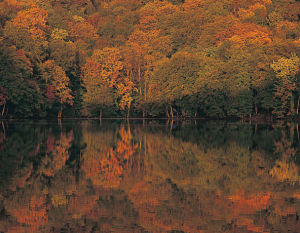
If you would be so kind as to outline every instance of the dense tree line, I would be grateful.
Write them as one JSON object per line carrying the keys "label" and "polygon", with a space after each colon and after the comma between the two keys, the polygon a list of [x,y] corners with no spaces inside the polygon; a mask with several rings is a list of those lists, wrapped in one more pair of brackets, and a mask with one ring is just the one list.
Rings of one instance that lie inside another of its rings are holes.
{"label": "dense tree line", "polygon": [[296,0],[171,0],[167,1],[135,0],[29,0],[1,0],[0,5],[0,107],[1,117],[25,117],[84,116],[189,117],[214,117],[218,118],[231,117],[271,116],[280,117],[298,116],[300,105],[300,2]]}

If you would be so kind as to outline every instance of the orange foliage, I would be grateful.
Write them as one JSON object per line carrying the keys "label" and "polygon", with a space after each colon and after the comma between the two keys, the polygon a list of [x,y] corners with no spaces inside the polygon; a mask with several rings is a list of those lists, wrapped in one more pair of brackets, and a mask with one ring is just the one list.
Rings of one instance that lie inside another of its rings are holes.
{"label": "orange foliage", "polygon": [[299,25],[300,24],[296,22],[292,22],[285,20],[284,21],[278,22],[276,25],[276,30],[277,34],[284,38],[285,38],[287,33],[289,32],[298,30]]}
{"label": "orange foliage", "polygon": [[132,93],[135,89],[135,84],[126,77],[123,77],[120,81],[122,82],[117,82],[115,86],[116,86],[118,94],[121,97],[119,105],[121,110],[124,110],[126,106],[128,110],[129,109],[133,100]]}
{"label": "orange foliage", "polygon": [[228,196],[228,199],[232,200],[234,205],[234,211],[236,214],[247,213],[253,213],[256,211],[266,208],[269,200],[270,200],[271,194],[267,192],[267,193],[254,194],[247,196],[246,196],[244,192],[240,192],[240,193],[233,195]]}
{"label": "orange foliage", "polygon": [[71,213],[73,218],[77,219],[83,216],[84,215],[88,215],[90,218],[92,213],[93,215],[93,208],[95,207],[98,196],[96,195],[87,195],[83,193],[79,194],[81,195],[71,197],[69,203],[68,208],[68,212],[70,212]]}
{"label": "orange foliage", "polygon": [[182,4],[182,8],[183,7],[185,11],[189,11],[196,10],[203,7],[206,3],[205,1],[201,0],[187,0]]}
{"label": "orange foliage", "polygon": [[60,66],[56,65],[54,61],[52,60],[48,60],[44,63],[45,71],[45,75],[46,83],[50,82],[52,86],[53,86],[55,91],[55,95],[58,99],[61,105],[66,104],[72,105],[73,103],[73,97],[71,93],[71,89],[68,87],[70,83],[70,81],[65,72]]}
{"label": "orange foliage", "polygon": [[[157,181],[153,176],[150,183],[146,181],[146,180],[134,183],[133,187],[129,191],[128,195],[139,215],[139,222],[147,231],[154,232],[166,232],[174,230],[180,230],[186,232],[203,232],[197,227],[202,224],[202,218],[204,217],[197,214],[193,215],[189,205],[191,200],[178,201],[172,194],[172,185],[169,183],[155,183],[159,181],[159,177]],[[195,204],[198,202],[193,202],[191,203]]]}
{"label": "orange foliage", "polygon": [[167,54],[170,52],[171,48],[170,46],[171,42],[169,37],[167,36],[161,36],[160,34],[160,30],[143,31],[137,29],[131,34],[127,43],[128,46],[135,51],[135,52],[139,57],[143,57],[144,61],[149,65],[153,63],[155,60],[163,57],[163,54]]}
{"label": "orange foliage", "polygon": [[132,101],[133,101],[132,94],[135,89],[134,83],[127,77],[120,74],[123,68],[123,62],[121,61],[122,57],[118,49],[114,48],[105,48],[102,50],[95,50],[93,56],[88,60],[83,68],[83,79],[87,90],[86,97],[89,100],[95,97],[95,93],[88,90],[92,90],[97,86],[103,85],[116,88],[118,95],[120,99],[119,105],[122,110],[126,107],[129,109]]}
{"label": "orange foliage", "polygon": [[246,215],[253,214],[258,211],[263,210],[267,208],[271,198],[271,193],[268,192],[255,194],[251,194],[246,196],[244,192],[242,191],[239,193],[234,195],[230,195],[227,197],[231,202],[232,200],[232,205],[228,205],[232,210],[233,218],[237,218],[237,220],[236,224],[239,226],[246,226],[249,231],[258,232],[265,232],[263,226],[258,226],[256,223],[255,225],[253,219],[250,218],[246,216],[242,216],[245,214]]}
{"label": "orange foliage", "polygon": [[14,208],[10,209],[10,213],[16,218],[19,223],[28,225],[32,230],[33,232],[37,230],[40,226],[44,225],[48,222],[48,218],[46,204],[46,196],[31,196],[30,200],[26,203],[22,203],[21,206],[17,206]]}
{"label": "orange foliage", "polygon": [[117,147],[115,151],[120,159],[128,161],[134,154],[136,151],[138,144],[132,145],[132,135],[130,129],[127,130],[126,131],[124,126],[122,126],[119,131],[119,133],[120,139],[118,140]]}
{"label": "orange foliage", "polygon": [[100,15],[96,13],[97,14],[94,14],[88,17],[87,22],[94,26],[94,28],[98,28],[101,24],[103,24],[104,19]]}
{"label": "orange foliage", "polygon": [[9,233],[28,233],[28,229],[25,228],[27,227],[21,226],[9,226],[7,230],[4,232]]}
{"label": "orange foliage", "polygon": [[238,21],[236,21],[233,26],[226,29],[220,33],[219,33],[218,37],[220,42],[221,42],[227,39],[243,47],[244,46],[248,44],[252,45],[259,44],[263,45],[264,44],[268,44],[272,42],[271,39],[271,32],[267,29],[255,24],[251,23],[242,23]]}
{"label": "orange foliage", "polygon": [[257,1],[252,5],[250,5],[247,9],[245,8],[239,8],[238,11],[238,15],[240,19],[245,20],[250,18],[253,16],[258,15],[263,18],[267,16],[267,10],[266,5],[268,5],[271,3],[268,1]]}
{"label": "orange foliage", "polygon": [[4,4],[5,2],[9,7],[13,7],[18,9],[20,10],[23,6],[24,8],[24,2],[16,0],[4,0]]}
{"label": "orange foliage", "polygon": [[[132,136],[129,129],[127,132],[122,126],[119,132],[120,138],[117,143],[116,149],[109,148],[107,152],[103,152],[99,155],[100,154],[92,154],[89,156],[85,156],[84,162],[82,168],[85,173],[87,178],[90,178],[95,185],[101,185],[111,187],[118,186],[121,180],[120,177],[124,172],[124,169],[128,166],[130,158],[133,156],[137,148],[137,145],[132,145]],[[86,153],[97,153],[96,151],[92,150],[87,150]]]}
{"label": "orange foliage", "polygon": [[84,19],[77,19],[79,20],[75,20],[69,23],[69,34],[70,36],[74,41],[79,40],[87,41],[96,40],[98,39],[98,36],[95,28],[94,27],[94,26]]}
{"label": "orange foliage", "polygon": [[157,1],[157,0],[147,4],[139,10],[140,17],[139,28],[143,30],[147,30],[151,31],[151,30],[155,29],[156,25],[159,21],[160,17],[165,17],[173,14],[178,11],[179,11],[179,7],[176,6],[172,4],[167,1]]}
{"label": "orange foliage", "polygon": [[16,54],[20,60],[21,60],[27,65],[25,66],[29,68],[28,69],[32,74],[33,70],[33,65],[30,60],[25,54],[23,49],[20,49],[16,51]]}
{"label": "orange foliage", "polygon": [[18,27],[23,28],[29,31],[33,39],[37,39],[44,40],[46,39],[46,33],[45,31],[49,28],[46,24],[48,16],[48,12],[40,8],[36,5],[32,5],[29,9],[21,11],[18,12],[17,16],[12,22],[14,26]]}
{"label": "orange foliage", "polygon": [[19,189],[20,188],[24,187],[25,184],[27,179],[31,176],[33,170],[33,166],[31,163],[30,166],[28,170],[24,172],[26,173],[24,174],[23,174],[19,177],[18,177],[16,181],[16,185]]}
{"label": "orange foliage", "polygon": [[143,181],[142,182],[136,183],[134,185],[130,191],[129,194],[130,199],[133,200],[134,204],[138,206],[139,205],[143,205],[141,204],[147,203],[152,206],[158,206],[159,204],[158,196],[156,195],[151,194],[151,192],[154,192],[151,189],[151,185],[148,184]]}
{"label": "orange foliage", "polygon": [[51,135],[50,134],[47,138],[46,144],[47,148],[47,153],[52,152],[54,148],[55,138]]}
{"label": "orange foliage", "polygon": [[95,50],[91,58],[87,60],[86,64],[83,68],[83,78],[84,82],[88,85],[96,85],[99,83],[107,83],[108,87],[112,87],[116,84],[119,74],[123,67],[121,60],[121,56],[119,51],[115,48],[105,48],[102,50]]}
{"label": "orange foliage", "polygon": [[45,166],[42,170],[43,174],[50,177],[55,175],[55,173],[63,167],[69,157],[69,155],[68,151],[70,147],[73,140],[73,131],[71,131],[67,134],[61,134],[59,139],[55,142],[55,146],[53,150],[51,152],[51,159],[50,159],[48,154],[43,161]]}
{"label": "orange foliage", "polygon": [[139,213],[139,220],[140,224],[148,230],[152,232],[166,232],[172,230],[174,226],[163,222],[163,219],[158,217],[157,214],[156,208],[159,208],[161,200],[161,196],[162,190],[158,190],[150,184],[143,182],[135,184],[133,188],[131,189],[129,194],[130,200],[134,203],[135,209],[137,209]]}
{"label": "orange foliage", "polygon": [[84,165],[83,163],[82,168],[86,175],[86,177],[91,179],[94,185],[102,185],[110,187],[118,186],[120,182],[120,175],[122,174],[123,170],[123,169],[113,151],[111,147],[107,153],[103,153],[100,155],[96,157],[89,157],[84,160]]}
{"label": "orange foliage", "polygon": [[245,216],[240,216],[237,220],[236,224],[238,225],[236,226],[246,226],[248,231],[261,233],[262,232],[270,232],[265,230],[264,226],[259,226],[255,225],[253,219],[251,219]]}

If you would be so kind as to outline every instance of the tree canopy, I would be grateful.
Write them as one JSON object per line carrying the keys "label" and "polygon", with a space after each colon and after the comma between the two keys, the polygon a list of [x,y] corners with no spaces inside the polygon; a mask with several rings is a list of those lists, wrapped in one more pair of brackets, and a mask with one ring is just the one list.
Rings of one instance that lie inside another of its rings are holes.
{"label": "tree canopy", "polygon": [[129,0],[78,0],[74,1],[40,0],[33,1],[13,0],[2,0],[0,4],[0,54],[1,58],[0,103],[1,117],[42,117],[61,116],[63,111],[65,116],[91,116],[196,117],[240,117],[264,116],[283,117],[298,116],[300,104],[299,62],[300,52],[300,2],[296,0],[287,1],[281,0],[219,0],[151,1]]}

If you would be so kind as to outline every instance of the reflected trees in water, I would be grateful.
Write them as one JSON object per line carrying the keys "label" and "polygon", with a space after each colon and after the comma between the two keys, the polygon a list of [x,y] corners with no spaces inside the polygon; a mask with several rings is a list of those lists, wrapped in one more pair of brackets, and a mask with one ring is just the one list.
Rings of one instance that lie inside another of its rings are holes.
{"label": "reflected trees in water", "polygon": [[170,231],[199,232],[282,232],[297,230],[299,226],[298,216],[300,208],[299,164],[299,141],[296,124],[255,125],[236,122],[197,122],[197,126],[191,122],[173,124],[172,130],[159,122],[110,122],[79,121],[75,122],[62,122],[61,126],[51,122],[4,122],[5,130],[0,128],[0,158],[1,162],[0,205],[1,213],[0,232],[105,232],[109,231],[124,232],[166,232]]}

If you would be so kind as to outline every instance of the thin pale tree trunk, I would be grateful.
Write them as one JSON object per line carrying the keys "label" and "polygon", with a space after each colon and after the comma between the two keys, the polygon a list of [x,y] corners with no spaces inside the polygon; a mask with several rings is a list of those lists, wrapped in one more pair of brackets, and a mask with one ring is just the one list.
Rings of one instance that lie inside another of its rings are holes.
{"label": "thin pale tree trunk", "polygon": [[295,111],[294,113],[294,106],[295,108],[294,103],[294,97],[292,93],[290,103],[290,111],[291,115],[294,115]]}
{"label": "thin pale tree trunk", "polygon": [[172,106],[170,104],[170,115],[173,120],[174,116],[174,115]]}
{"label": "thin pale tree trunk", "polygon": [[102,126],[102,107],[100,110],[99,116],[100,126]]}
{"label": "thin pale tree trunk", "polygon": [[298,96],[297,105],[296,113],[298,116],[299,110],[300,100],[300,96]]}
{"label": "thin pale tree trunk", "polygon": [[3,121],[1,121],[2,126],[4,135],[4,138],[6,138],[6,133],[5,126]]}
{"label": "thin pale tree trunk", "polygon": [[254,104],[255,110],[255,115],[259,114],[258,113],[258,108],[256,103]]}
{"label": "thin pale tree trunk", "polygon": [[99,119],[102,120],[102,109],[101,107],[99,115]]}
{"label": "thin pale tree trunk", "polygon": [[128,107],[127,110],[127,114],[126,118],[129,119],[130,115],[130,107]]}
{"label": "thin pale tree trunk", "polygon": [[61,104],[59,111],[58,112],[58,118],[61,119],[62,115],[63,108]]}
{"label": "thin pale tree trunk", "polygon": [[6,103],[4,103],[1,114],[2,115],[2,119],[3,118],[5,111]]}
{"label": "thin pale tree trunk", "polygon": [[174,122],[172,117],[170,124],[170,133],[172,133]]}

